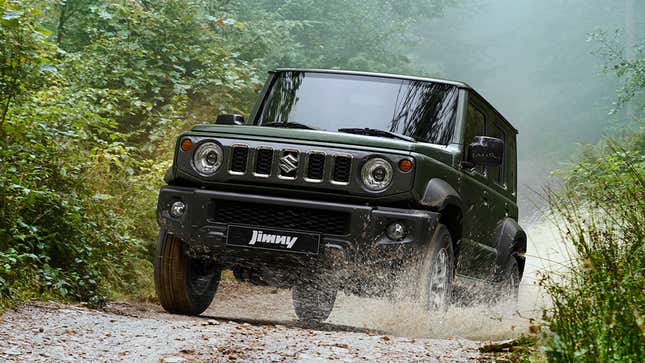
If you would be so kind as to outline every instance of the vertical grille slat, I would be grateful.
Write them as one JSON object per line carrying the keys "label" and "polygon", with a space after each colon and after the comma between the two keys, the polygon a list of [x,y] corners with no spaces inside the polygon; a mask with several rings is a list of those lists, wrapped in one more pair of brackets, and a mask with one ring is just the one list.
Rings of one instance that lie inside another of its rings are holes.
{"label": "vertical grille slat", "polygon": [[339,183],[349,183],[351,172],[351,166],[352,158],[348,156],[336,156],[334,159],[334,164],[332,180]]}
{"label": "vertical grille slat", "polygon": [[273,150],[266,148],[257,148],[257,153],[255,169],[255,173],[259,175],[263,175],[267,176],[271,174],[273,159]]}
{"label": "vertical grille slat", "polygon": [[325,155],[320,153],[310,153],[308,156],[308,160],[307,171],[306,175],[308,179],[315,180],[322,180],[324,175],[325,161]]}
{"label": "vertical grille slat", "polygon": [[234,146],[232,152],[230,170],[231,172],[240,173],[246,173],[249,152],[249,148],[245,146]]}

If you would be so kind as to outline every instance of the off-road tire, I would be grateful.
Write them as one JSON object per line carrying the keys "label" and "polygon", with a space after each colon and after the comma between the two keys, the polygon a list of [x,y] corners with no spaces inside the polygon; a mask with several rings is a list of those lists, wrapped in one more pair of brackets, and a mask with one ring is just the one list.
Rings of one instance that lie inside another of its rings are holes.
{"label": "off-road tire", "polygon": [[494,292],[493,300],[500,303],[507,302],[517,303],[519,292],[519,285],[521,278],[518,261],[516,255],[512,255],[503,270],[497,274],[496,279],[493,286]]}
{"label": "off-road tire", "polygon": [[426,309],[430,311],[446,311],[452,300],[453,283],[455,274],[455,266],[454,251],[451,234],[446,226],[442,224],[438,224],[430,240],[427,244],[425,252],[418,264],[417,279],[417,294]]}
{"label": "off-road tire", "polygon": [[187,315],[197,315],[206,310],[212,301],[219,283],[221,271],[214,261],[194,259],[188,256],[185,252],[184,242],[178,238],[162,229],[159,233],[154,260],[154,278],[156,293],[162,307],[169,313]]}
{"label": "off-road tire", "polygon": [[310,323],[318,323],[327,319],[331,313],[337,296],[337,289],[332,286],[329,283],[316,279],[301,281],[295,284],[292,289],[292,299],[295,312],[299,320]]}

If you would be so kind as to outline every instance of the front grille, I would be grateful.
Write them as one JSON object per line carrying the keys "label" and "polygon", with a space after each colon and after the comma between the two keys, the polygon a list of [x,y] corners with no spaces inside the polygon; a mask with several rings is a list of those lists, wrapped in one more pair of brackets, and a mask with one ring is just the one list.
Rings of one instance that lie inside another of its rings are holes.
{"label": "front grille", "polygon": [[353,166],[353,155],[345,153],[333,153],[328,155],[320,151],[310,150],[305,151],[294,148],[274,149],[267,145],[251,146],[243,144],[232,144],[227,151],[227,169],[229,174],[254,176],[266,179],[299,180],[309,183],[329,183],[339,185],[346,185],[350,184]]}
{"label": "front grille", "polygon": [[231,164],[230,171],[238,173],[245,173],[246,171],[248,157],[249,151],[248,147],[244,146],[234,146],[232,151]]}
{"label": "front grille", "polygon": [[258,203],[218,200],[213,202],[213,220],[218,223],[247,225],[251,226],[288,229],[335,235],[342,235],[347,234],[351,214],[343,212],[287,206],[274,205]]}
{"label": "front grille", "polygon": [[307,170],[307,178],[314,180],[322,180],[324,175],[325,159],[325,155],[318,153],[310,153],[309,156]]}
{"label": "front grille", "polygon": [[255,173],[262,175],[270,175],[271,173],[273,157],[273,149],[262,148],[257,150],[257,156],[255,168]]}
{"label": "front grille", "polygon": [[351,164],[352,158],[348,156],[336,156],[334,160],[334,164],[333,175],[332,180],[339,183],[349,183],[351,171]]}

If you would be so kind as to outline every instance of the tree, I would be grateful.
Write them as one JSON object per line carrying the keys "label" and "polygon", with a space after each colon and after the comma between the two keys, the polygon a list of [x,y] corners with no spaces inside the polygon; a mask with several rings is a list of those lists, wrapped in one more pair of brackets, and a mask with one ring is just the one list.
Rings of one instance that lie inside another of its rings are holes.
{"label": "tree", "polygon": [[265,70],[282,67],[338,68],[369,71],[379,71],[395,73],[428,73],[427,65],[414,62],[410,57],[411,50],[421,39],[415,37],[410,29],[421,19],[430,19],[440,17],[444,8],[456,4],[457,0],[431,0],[413,1],[369,0],[353,1],[333,0],[322,2],[310,0],[296,2],[283,0],[261,0],[250,3],[242,1],[231,1],[223,12],[244,23],[250,31],[241,35],[240,52],[245,60],[258,60],[258,68]]}

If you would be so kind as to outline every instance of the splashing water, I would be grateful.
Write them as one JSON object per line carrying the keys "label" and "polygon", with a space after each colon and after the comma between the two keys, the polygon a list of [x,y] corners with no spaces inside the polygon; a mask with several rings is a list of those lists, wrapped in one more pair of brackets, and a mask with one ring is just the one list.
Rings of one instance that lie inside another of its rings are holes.
{"label": "splashing water", "polygon": [[408,302],[389,301],[378,299],[369,299],[340,295],[330,318],[330,322],[386,331],[397,335],[417,337],[446,338],[453,336],[477,340],[490,340],[512,338],[527,332],[531,319],[539,319],[542,309],[549,304],[537,285],[538,272],[550,271],[559,267],[566,255],[562,250],[559,236],[555,228],[551,223],[537,220],[527,226],[528,244],[527,261],[518,299],[518,304],[508,303],[501,303],[493,305],[481,304],[450,307],[446,313],[429,313],[419,304]]}
{"label": "splashing water", "polygon": [[[558,233],[552,224],[539,219],[527,224],[528,246],[526,255],[527,259],[523,280],[520,286],[518,304],[502,303],[494,305],[478,304],[450,307],[446,313],[428,313],[422,305],[410,301],[362,298],[339,293],[333,312],[327,322],[329,323],[377,330],[400,336],[439,338],[460,337],[475,340],[495,340],[512,338],[527,332],[531,318],[538,319],[548,302],[537,285],[538,272],[551,271],[558,268],[565,259],[566,254],[563,250]],[[219,292],[207,314],[240,318],[285,321],[296,319],[291,303],[291,294],[289,290],[279,290],[271,288],[236,284]]]}

